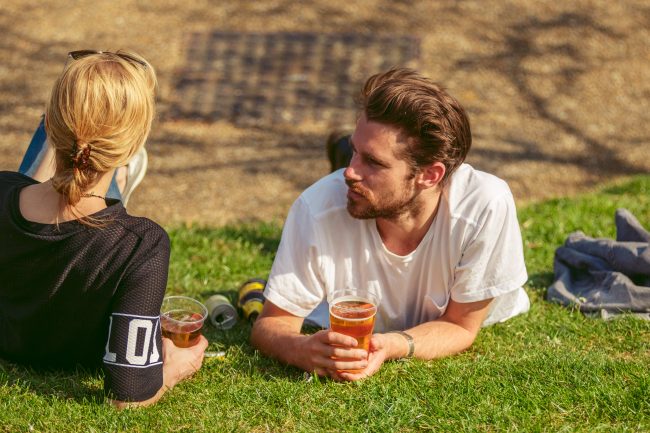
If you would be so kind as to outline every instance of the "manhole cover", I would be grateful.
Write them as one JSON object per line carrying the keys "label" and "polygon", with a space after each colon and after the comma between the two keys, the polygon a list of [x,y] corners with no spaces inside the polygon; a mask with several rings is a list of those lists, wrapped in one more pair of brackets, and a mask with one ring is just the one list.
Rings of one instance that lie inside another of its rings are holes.
{"label": "manhole cover", "polygon": [[419,41],[414,37],[402,36],[353,34],[212,32],[191,34],[188,40],[186,64],[177,74],[171,117],[209,120],[225,120],[244,125],[273,125],[285,123],[323,122],[334,123],[344,119],[349,120],[356,110],[353,99],[368,76],[395,66],[415,66],[419,53]]}

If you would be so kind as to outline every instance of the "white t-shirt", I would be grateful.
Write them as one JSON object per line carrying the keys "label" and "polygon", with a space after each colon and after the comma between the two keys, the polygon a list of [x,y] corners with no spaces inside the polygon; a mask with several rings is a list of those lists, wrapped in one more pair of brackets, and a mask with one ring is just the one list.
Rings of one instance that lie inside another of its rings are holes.
{"label": "white t-shirt", "polygon": [[394,254],[384,246],[373,219],[352,219],[347,210],[347,189],[341,169],[323,178],[304,191],[292,206],[285,223],[280,244],[265,291],[266,298],[280,308],[324,327],[328,327],[327,301],[334,288],[357,287],[374,287],[380,289],[381,295],[374,332],[406,329],[440,317],[445,311],[450,298],[459,303],[471,302],[494,298],[483,326],[508,319],[529,309],[529,300],[522,286],[527,280],[521,237],[513,197],[506,183],[497,177],[474,169],[466,163],[459,167],[443,190],[437,214],[425,236],[415,250],[405,256]]}

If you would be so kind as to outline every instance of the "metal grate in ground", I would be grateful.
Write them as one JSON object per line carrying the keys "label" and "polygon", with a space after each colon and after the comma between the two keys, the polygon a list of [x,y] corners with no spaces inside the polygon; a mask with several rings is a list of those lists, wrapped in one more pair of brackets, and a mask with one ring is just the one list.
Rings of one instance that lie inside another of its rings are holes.
{"label": "metal grate in ground", "polygon": [[396,66],[415,66],[419,55],[419,40],[415,37],[359,34],[213,32],[190,34],[186,47],[186,63],[176,76],[174,100],[171,111],[172,117],[208,120],[227,120],[240,125],[270,125],[312,122],[333,124],[354,115],[355,107],[353,96],[357,94],[365,79],[372,74]]}

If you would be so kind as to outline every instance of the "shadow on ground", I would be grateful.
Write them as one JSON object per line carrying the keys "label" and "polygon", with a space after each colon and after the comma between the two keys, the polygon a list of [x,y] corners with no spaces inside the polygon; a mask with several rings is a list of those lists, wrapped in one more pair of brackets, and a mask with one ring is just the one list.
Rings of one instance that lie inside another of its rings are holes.
{"label": "shadow on ground", "polygon": [[22,366],[0,359],[0,380],[7,386],[18,386],[22,389],[28,389],[37,394],[60,399],[71,399],[79,403],[103,403],[105,396],[101,379],[103,375],[99,369],[88,369],[81,366],[74,370],[40,370]]}
{"label": "shadow on ground", "polygon": [[[41,113],[54,78],[60,73],[68,50],[83,48],[130,48],[143,54],[156,66],[160,82],[159,117],[149,142],[150,171],[130,202],[130,211],[153,218],[163,224],[200,223],[215,226],[250,220],[282,220],[294,199],[306,187],[329,172],[324,145],[331,128],[350,130],[354,128],[354,114],[326,117],[327,106],[306,104],[302,110],[312,113],[300,120],[301,97],[337,108],[353,106],[340,100],[337,74],[359,79],[358,63],[378,71],[386,57],[411,61],[424,73],[447,86],[469,111],[475,140],[467,162],[507,180],[519,203],[575,194],[607,180],[650,170],[646,149],[650,141],[646,126],[650,120],[650,9],[645,2],[632,0],[621,5],[603,1],[581,1],[552,4],[533,2],[413,2],[378,0],[370,8],[340,1],[312,0],[298,4],[283,0],[244,4],[228,1],[210,5],[172,0],[163,4],[131,5],[121,0],[100,7],[86,0],[73,7],[54,3],[45,10],[34,0],[9,1],[0,18],[2,68],[0,72],[0,129],[4,134],[0,149],[0,169],[15,169]],[[324,54],[307,58],[327,61],[327,50],[346,52],[345,35],[362,44],[371,39],[417,41],[417,56],[388,57],[389,44],[378,55],[367,49],[360,61],[354,49],[329,66],[333,79],[310,84],[308,95],[303,87],[308,77],[291,66],[312,67],[300,51],[284,50],[286,70],[276,69],[263,44],[246,51],[227,46],[207,64],[195,61],[191,35],[211,35],[216,33],[241,35],[290,35],[311,34],[334,42],[342,34],[343,47],[323,43]],[[199,72],[212,85],[201,90],[215,99],[209,104],[237,106],[238,96],[266,94],[262,108],[255,106],[255,97],[244,104],[264,119],[239,125],[225,117],[205,121],[199,116],[174,119],[172,106],[184,97],[175,84]],[[228,70],[231,89],[211,74],[230,55],[243,57],[232,65],[258,66],[259,83],[239,69]],[[296,86],[296,99],[284,101],[283,85]],[[294,104],[294,114],[279,122],[284,104]],[[264,103],[273,108],[273,116],[263,110]],[[205,68],[196,72],[189,64]]]}

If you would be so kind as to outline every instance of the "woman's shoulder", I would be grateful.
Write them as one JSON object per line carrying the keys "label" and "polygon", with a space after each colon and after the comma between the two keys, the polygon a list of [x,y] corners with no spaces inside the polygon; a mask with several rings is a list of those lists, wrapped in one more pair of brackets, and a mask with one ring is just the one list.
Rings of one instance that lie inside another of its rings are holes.
{"label": "woman's shoulder", "polygon": [[140,238],[145,244],[159,244],[169,247],[170,240],[168,235],[164,228],[157,223],[150,219],[145,217],[129,215],[126,211],[123,211],[115,221],[125,230]]}
{"label": "woman's shoulder", "polygon": [[30,177],[18,172],[8,171],[0,171],[0,189],[4,189],[12,187],[18,185],[26,185],[38,183],[38,182]]}
{"label": "woman's shoulder", "polygon": [[21,173],[9,171],[0,171],[0,207],[4,208],[5,204],[9,202],[10,197],[16,189],[22,189],[23,187],[38,183],[37,181]]}
{"label": "woman's shoulder", "polygon": [[110,226],[103,230],[108,236],[101,242],[107,245],[112,245],[113,252],[117,254],[117,251],[126,252],[128,256],[125,263],[132,269],[139,269],[143,266],[150,272],[162,272],[166,274],[171,252],[171,247],[169,235],[161,226],[150,219],[144,217],[132,216],[123,211],[121,215],[112,222],[116,227],[110,228]]}

